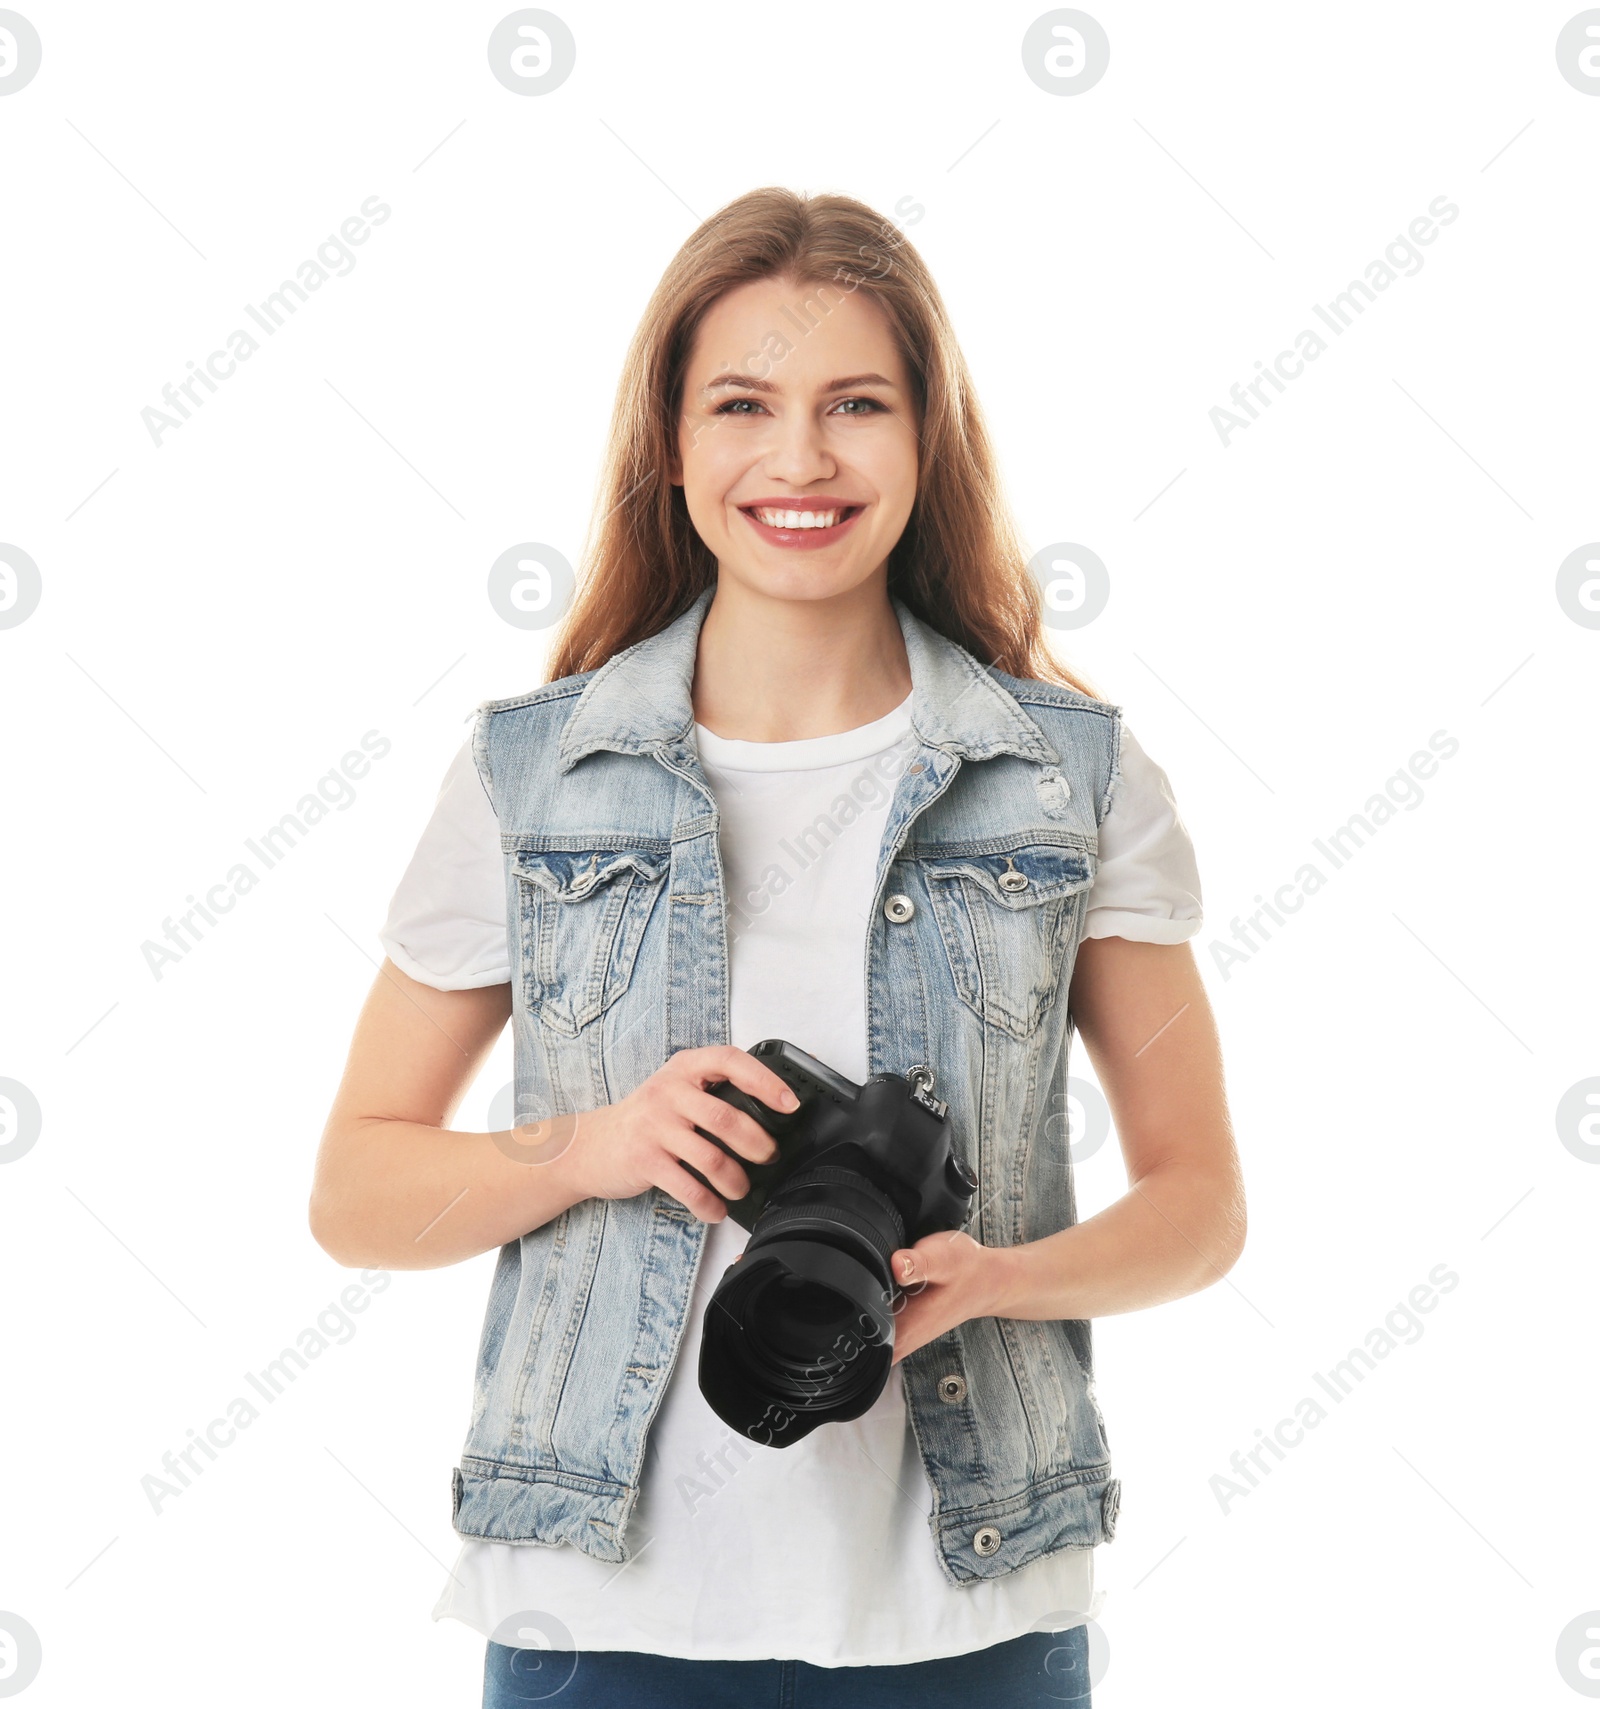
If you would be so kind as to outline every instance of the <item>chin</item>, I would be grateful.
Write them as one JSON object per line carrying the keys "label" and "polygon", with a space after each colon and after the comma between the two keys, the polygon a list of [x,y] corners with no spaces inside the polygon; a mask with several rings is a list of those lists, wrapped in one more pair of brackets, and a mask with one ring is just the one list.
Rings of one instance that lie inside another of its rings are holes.
{"label": "chin", "polygon": [[725,560],[720,570],[721,575],[769,598],[798,601],[821,601],[851,592],[872,578],[872,571],[854,566],[829,566],[798,561],[792,564],[730,564]]}

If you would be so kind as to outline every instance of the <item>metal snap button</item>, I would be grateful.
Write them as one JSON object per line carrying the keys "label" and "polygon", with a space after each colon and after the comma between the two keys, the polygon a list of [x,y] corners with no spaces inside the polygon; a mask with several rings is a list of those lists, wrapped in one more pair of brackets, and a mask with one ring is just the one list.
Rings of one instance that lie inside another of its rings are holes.
{"label": "metal snap button", "polygon": [[1000,1547],[1002,1539],[1000,1531],[992,1526],[985,1526],[974,1533],[973,1546],[976,1553],[981,1556],[986,1557],[993,1555]]}
{"label": "metal snap button", "polygon": [[1011,857],[1006,857],[1007,870],[999,875],[998,882],[1001,889],[1011,893],[1019,892],[1027,888],[1030,881],[1026,874],[1016,871]]}
{"label": "metal snap button", "polygon": [[915,904],[910,897],[902,893],[894,893],[887,898],[884,905],[884,913],[892,923],[904,923],[912,918],[915,912]]}
{"label": "metal snap button", "polygon": [[957,1403],[965,1399],[968,1391],[964,1379],[958,1374],[948,1374],[940,1379],[937,1386],[937,1392],[941,1401],[948,1403]]}

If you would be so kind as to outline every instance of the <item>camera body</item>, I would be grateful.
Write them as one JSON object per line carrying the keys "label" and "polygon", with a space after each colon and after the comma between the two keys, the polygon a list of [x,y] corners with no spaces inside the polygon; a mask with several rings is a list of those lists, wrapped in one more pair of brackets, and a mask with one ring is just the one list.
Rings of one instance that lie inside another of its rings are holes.
{"label": "camera body", "polygon": [[[797,1093],[798,1109],[778,1113],[725,1080],[707,1090],[752,1117],[778,1143],[778,1157],[764,1165],[737,1157],[752,1183],[748,1194],[727,1204],[729,1215],[751,1233],[745,1250],[723,1275],[707,1309],[699,1372],[702,1391],[718,1417],[764,1445],[786,1447],[825,1422],[857,1418],[877,1400],[891,1370],[897,1288],[889,1264],[893,1251],[964,1223],[978,1181],[952,1144],[947,1104],[933,1095],[931,1070],[876,1074],[860,1086],[785,1040],[768,1038],[750,1051]],[[731,1156],[730,1146],[696,1128]]]}

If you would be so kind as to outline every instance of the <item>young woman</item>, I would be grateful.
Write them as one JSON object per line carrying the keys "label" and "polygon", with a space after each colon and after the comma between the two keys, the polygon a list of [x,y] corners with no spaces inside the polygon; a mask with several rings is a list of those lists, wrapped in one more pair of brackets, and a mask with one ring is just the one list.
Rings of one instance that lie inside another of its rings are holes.
{"label": "young woman", "polygon": [[[1109,704],[1053,662],[1040,637],[1041,603],[1003,505],[989,440],[940,296],[916,252],[858,201],[761,189],[736,200],[692,235],[658,286],[627,361],[588,569],[541,688],[482,706],[389,910],[383,966],[364,1007],[319,1157],[310,1221],[322,1247],[346,1265],[431,1268],[500,1248],[480,1349],[470,1432],[452,1487],[462,1554],[437,1609],[487,1636],[485,1704],[1087,1704],[1093,1548],[1113,1535],[1119,1494],[1092,1379],[1090,1319],[1160,1304],[1210,1285],[1238,1258],[1246,1220],[1214,1025],[1188,942],[1201,923],[1196,862],[1165,779]],[[701,1394],[696,1370],[705,1304],[748,1238],[724,1205],[750,1186],[738,1158],[763,1162],[775,1149],[762,1127],[705,1089],[724,1079],[780,1111],[793,1095],[748,1047],[785,1038],[853,1080],[928,1065],[977,1188],[966,1225],[894,1252],[900,1297],[890,1380],[870,1411],[779,1449],[726,1428]],[[1069,1146],[1068,1045],[1081,1032],[1114,1115],[1131,1190],[1079,1224]],[[509,1017],[515,1039],[515,1127],[491,1134],[446,1127]]]}

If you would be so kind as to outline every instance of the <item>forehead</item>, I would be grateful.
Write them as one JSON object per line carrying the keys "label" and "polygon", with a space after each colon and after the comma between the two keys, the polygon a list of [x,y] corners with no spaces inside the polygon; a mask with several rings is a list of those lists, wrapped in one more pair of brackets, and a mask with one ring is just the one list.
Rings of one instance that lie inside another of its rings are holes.
{"label": "forehead", "polygon": [[905,384],[904,368],[887,315],[865,290],[852,291],[834,283],[802,284],[792,279],[768,278],[729,290],[711,306],[700,323],[689,359],[688,376],[690,387],[702,387],[709,378],[727,373],[760,377],[781,387],[807,388],[828,383],[837,376],[874,370],[899,387]]}

